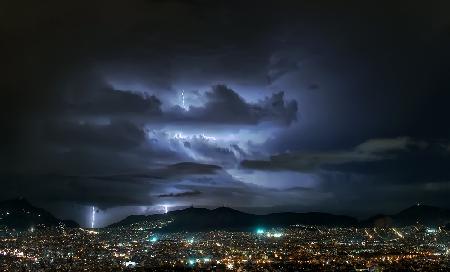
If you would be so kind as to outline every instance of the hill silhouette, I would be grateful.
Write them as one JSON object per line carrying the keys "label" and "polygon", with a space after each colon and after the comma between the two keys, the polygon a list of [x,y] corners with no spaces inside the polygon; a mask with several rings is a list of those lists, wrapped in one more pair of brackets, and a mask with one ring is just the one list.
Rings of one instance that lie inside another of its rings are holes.
{"label": "hill silhouette", "polygon": [[257,226],[266,227],[283,227],[295,224],[314,225],[319,225],[332,227],[337,226],[344,227],[356,225],[357,221],[355,218],[347,216],[313,212],[309,213],[274,213],[266,215],[257,215],[246,213],[226,207],[222,207],[210,210],[205,208],[191,208],[173,211],[163,215],[135,216],[130,216],[114,224],[109,227],[115,227],[126,226],[133,223],[165,217],[174,219],[174,221],[163,229],[163,231],[172,232],[185,231],[189,231],[193,232],[197,231],[220,230],[254,230]]}
{"label": "hill silhouette", "polygon": [[253,230],[257,227],[284,227],[297,224],[302,225],[313,225],[331,227],[348,227],[352,226],[357,227],[398,227],[419,224],[426,226],[435,226],[450,225],[450,210],[433,206],[423,205],[414,205],[395,214],[389,215],[379,214],[371,217],[365,220],[359,221],[354,217],[317,212],[298,213],[290,212],[273,213],[265,215],[258,215],[246,213],[226,207],[222,207],[214,209],[198,208],[189,207],[185,209],[172,211],[167,214],[143,215],[137,215],[129,216],[125,219],[111,225],[108,227],[120,227],[147,220],[154,220],[164,218],[170,218],[175,220],[162,230],[168,232],[189,231],[193,232],[197,231],[220,230]]}
{"label": "hill silhouette", "polygon": [[450,210],[442,208],[426,205],[417,204],[407,208],[403,210],[396,214],[388,215],[379,214],[361,222],[361,226],[372,227],[389,227],[394,226],[398,227],[419,224],[426,226],[438,226],[448,224],[450,223]]}
{"label": "hill silhouette", "polygon": [[61,220],[56,218],[52,214],[45,210],[34,206],[29,203],[26,199],[22,198],[18,198],[0,202],[0,226],[4,226],[15,229],[20,230],[25,230],[31,227],[40,226],[56,226],[63,225],[67,227],[80,227],[77,223],[71,220]]}

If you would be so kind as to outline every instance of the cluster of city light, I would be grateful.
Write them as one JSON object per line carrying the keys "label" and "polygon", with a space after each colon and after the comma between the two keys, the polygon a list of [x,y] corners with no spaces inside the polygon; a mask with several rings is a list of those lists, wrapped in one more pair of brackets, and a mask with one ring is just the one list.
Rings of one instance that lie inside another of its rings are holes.
{"label": "cluster of city light", "polygon": [[200,259],[199,258],[193,259],[188,259],[187,262],[189,265],[193,265],[197,263],[202,263],[200,262],[206,263],[211,262],[211,258],[207,257]]}
{"label": "cluster of city light", "polygon": [[130,261],[126,261],[128,262],[124,262],[124,266],[130,268],[134,268],[137,264],[136,262]]}
{"label": "cluster of city light", "polygon": [[278,232],[272,233],[270,233],[270,232],[266,234],[268,238],[269,237],[273,237],[278,238],[282,236],[283,234]]}
{"label": "cluster of city light", "polygon": [[398,231],[397,229],[393,228],[392,229],[396,235],[400,238],[404,238],[403,234]]}
{"label": "cluster of city light", "polygon": [[261,228],[257,228],[256,233],[259,234],[264,234],[265,233],[265,229]]}
{"label": "cluster of city light", "polygon": [[[25,263],[34,269],[45,263],[49,263],[49,271],[57,271],[68,265],[66,261],[69,257],[74,267],[90,267],[86,271],[96,271],[95,268],[102,267],[107,271],[124,271],[122,270],[107,270],[118,265],[123,269],[137,268],[142,269],[161,266],[168,270],[184,267],[188,269],[201,269],[209,271],[220,270],[241,270],[250,267],[249,271],[262,271],[269,266],[275,266],[288,272],[306,265],[314,271],[340,266],[346,269],[355,271],[368,271],[370,267],[368,263],[378,263],[383,269],[405,267],[416,267],[426,271],[436,271],[440,267],[450,267],[448,236],[449,232],[444,228],[427,228],[422,226],[387,228],[328,228],[316,226],[292,226],[288,228],[271,228],[264,226],[255,227],[252,232],[211,231],[190,233],[184,232],[168,233],[160,231],[161,227],[165,226],[174,220],[167,216],[161,216],[159,220],[133,223],[129,226],[117,228],[95,229],[86,228],[68,229],[55,228],[43,229],[37,226],[34,232],[24,232],[19,235],[6,232],[4,238],[0,238],[0,253],[4,261],[0,260],[0,266],[5,265],[11,269],[5,271],[19,271],[14,262]],[[65,247],[70,242],[71,247]]]}
{"label": "cluster of city light", "polygon": [[435,233],[438,231],[434,228],[427,228],[426,231],[428,233]]}
{"label": "cluster of city light", "polygon": [[265,232],[267,231],[263,228],[260,227],[256,229],[256,233],[257,235],[261,235],[266,234],[267,237],[271,237],[278,238],[283,236],[284,235],[280,232]]}

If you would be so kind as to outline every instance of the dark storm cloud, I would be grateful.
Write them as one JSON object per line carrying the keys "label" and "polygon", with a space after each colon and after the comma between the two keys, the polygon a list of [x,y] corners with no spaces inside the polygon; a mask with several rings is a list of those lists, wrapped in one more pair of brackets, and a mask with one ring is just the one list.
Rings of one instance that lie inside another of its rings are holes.
{"label": "dark storm cloud", "polygon": [[9,195],[19,195],[27,198],[49,203],[62,202],[74,203],[86,205],[95,205],[101,208],[107,208],[124,205],[151,205],[154,201],[151,196],[150,190],[155,189],[155,185],[142,180],[140,181],[100,179],[94,177],[76,176],[48,175],[9,175],[4,183],[8,188],[1,192],[2,197],[6,197]]}
{"label": "dark storm cloud", "polygon": [[194,175],[213,175],[222,170],[221,166],[214,165],[197,163],[193,162],[180,162],[182,163],[172,164],[161,168],[151,169],[141,172],[130,173],[126,173],[111,175],[104,175],[90,176],[89,178],[99,179],[104,180],[119,180],[140,181],[145,180],[149,181],[153,179],[157,181],[176,177],[184,177]]}
{"label": "dark storm cloud", "polygon": [[283,92],[276,93],[257,103],[251,103],[247,102],[235,91],[229,88],[225,85],[215,85],[211,91],[205,93],[204,97],[205,101],[204,105],[200,106],[190,106],[188,110],[185,110],[180,107],[176,108],[173,119],[176,121],[201,122],[205,122],[217,124],[256,124],[265,121],[271,121],[284,125],[289,126],[292,122],[297,120],[297,101],[285,101]]}
{"label": "dark storm cloud", "polygon": [[158,197],[163,198],[168,197],[166,198],[179,197],[188,197],[195,196],[201,194],[201,192],[199,191],[187,191],[183,192],[175,193],[164,194],[158,195]]}
{"label": "dark storm cloud", "polygon": [[413,149],[418,149],[422,147],[426,147],[428,143],[413,140],[407,137],[389,139],[371,139],[357,146],[352,150],[306,153],[287,153],[271,156],[269,160],[246,160],[242,161],[241,166],[245,168],[255,169],[272,170],[311,171],[317,170],[320,167],[326,165],[340,165],[348,163],[370,162],[384,160],[389,160],[395,158],[396,153]]}
{"label": "dark storm cloud", "polygon": [[155,124],[160,123],[176,122],[191,125],[198,123],[207,123],[217,125],[230,125],[234,124],[253,125],[263,122],[270,122],[276,125],[288,126],[297,119],[297,113],[298,109],[296,100],[286,100],[283,92],[278,92],[256,102],[248,102],[239,94],[239,90],[233,90],[224,84],[214,85],[207,91],[203,93],[196,92],[196,105],[191,105],[185,109],[177,105],[174,106],[156,95],[151,95],[145,92],[139,92],[114,88],[96,73],[92,72],[84,72],[78,76],[71,78],[59,91],[58,95],[52,99],[56,111],[68,118],[86,120],[90,121],[96,118],[120,118],[140,124],[151,123]]}
{"label": "dark storm cloud", "polygon": [[72,101],[67,102],[66,109],[70,112],[89,115],[112,116],[116,115],[139,114],[140,117],[160,115],[161,113],[161,101],[153,95],[151,96],[141,95],[127,91],[106,89],[107,90],[99,90],[98,92],[94,92],[86,97],[77,98]]}
{"label": "dark storm cloud", "polygon": [[[14,155],[22,154],[15,160],[9,160],[11,165],[4,170],[11,172],[19,171],[44,173],[48,172],[93,174],[111,172],[120,172],[139,169],[144,169],[158,165],[190,160],[227,165],[235,165],[244,153],[228,144],[217,144],[200,135],[186,139],[176,139],[163,132],[152,138],[151,127],[157,128],[174,121],[181,122],[193,126],[205,123],[210,123],[216,126],[226,126],[236,123],[244,125],[254,125],[260,122],[269,122],[286,125],[295,120],[297,110],[295,101],[284,102],[282,92],[255,104],[247,102],[234,91],[223,85],[213,87],[213,91],[205,93],[205,106],[199,106],[191,110],[178,110],[175,118],[173,109],[162,110],[162,103],[158,98],[142,93],[133,93],[129,91],[116,90],[91,73],[83,73],[90,80],[69,80],[68,85],[60,90],[59,94],[52,99],[52,107],[26,115],[26,121],[18,120],[16,124],[11,120],[6,121],[16,128],[20,128],[22,135],[14,140],[18,143],[8,147]],[[239,115],[234,111],[239,107]],[[171,169],[176,172],[183,169]],[[43,156],[46,160],[38,160]]]}
{"label": "dark storm cloud", "polygon": [[[373,212],[387,211],[394,212],[415,203],[421,202],[444,206],[448,205],[442,196],[450,192],[450,172],[447,167],[450,163],[450,153],[447,148],[449,141],[421,141],[406,137],[386,139],[371,139],[349,150],[314,153],[307,153],[285,154],[274,156],[269,160],[250,160],[242,162],[242,167],[267,171],[289,171],[308,172],[314,174],[320,182],[312,191],[316,193],[331,194],[329,197],[316,206],[337,212],[350,211],[359,214],[369,210]],[[387,205],[380,206],[379,200],[382,199]],[[355,203],[361,203],[360,207],[355,206]]]}
{"label": "dark storm cloud", "polygon": [[100,148],[104,147],[112,149],[129,149],[139,147],[145,140],[146,136],[144,131],[131,123],[118,121],[118,122],[112,121],[114,122],[104,125],[100,124],[80,123],[62,122],[64,123],[50,123],[45,125],[43,129],[44,133],[44,139],[56,145],[65,146],[70,148],[83,146]]}
{"label": "dark storm cloud", "polygon": [[285,51],[279,51],[275,52],[270,56],[267,75],[269,84],[271,84],[278,79],[283,76],[293,71],[296,71],[301,65],[301,61],[306,57],[299,55],[298,51],[289,51],[283,50]]}
{"label": "dark storm cloud", "polygon": [[219,170],[221,170],[221,167],[214,165],[201,164],[190,162],[182,162],[184,163],[179,163],[171,165],[167,167],[167,172],[170,173],[182,174],[186,175],[191,174],[212,174]]}
{"label": "dark storm cloud", "polygon": [[[87,175],[113,173],[149,168],[157,163],[169,163],[175,161],[181,161],[189,158],[173,150],[160,148],[158,144],[151,141],[148,137],[146,130],[129,121],[122,120],[100,123],[51,120],[37,120],[29,129],[27,148],[21,151],[22,156],[9,167],[5,172],[20,173],[37,173],[41,174],[52,173],[68,174],[73,175],[80,174]],[[20,152],[20,147],[16,147],[16,152]]]}
{"label": "dark storm cloud", "polygon": [[[219,175],[222,169],[218,166],[214,165],[207,165],[190,162],[184,162],[161,168],[145,170],[139,169],[142,172],[133,172],[116,174],[98,175],[64,175],[60,174],[28,175],[4,175],[2,184],[7,187],[0,194],[0,196],[12,195],[16,194],[41,201],[54,201],[73,202],[86,205],[95,205],[101,208],[109,208],[117,206],[130,205],[151,205],[156,202],[157,197],[154,197],[152,191],[166,189],[169,184],[176,184],[179,180],[200,177],[205,177]],[[82,173],[81,170],[76,173]],[[117,155],[114,159],[118,159]]]}
{"label": "dark storm cloud", "polygon": [[[55,175],[9,176],[10,180],[15,182],[6,183],[7,187],[0,195],[5,195],[17,193],[40,202],[53,203],[75,203],[89,206],[93,205],[101,209],[107,209],[119,206],[140,206],[161,205],[168,202],[160,202],[170,200],[172,205],[189,205],[193,204],[206,206],[225,205],[246,205],[250,202],[260,206],[265,206],[269,197],[277,197],[277,203],[288,204],[294,204],[300,196],[305,203],[314,202],[316,197],[323,198],[323,193],[306,190],[284,190],[272,189],[247,183],[237,180],[216,166],[201,165],[192,163],[185,163],[172,166],[186,170],[183,175],[173,171],[168,172],[167,169],[172,167],[157,169],[143,173],[134,173],[105,176],[71,176]],[[52,190],[39,190],[42,185]],[[216,169],[213,173],[208,169]],[[161,173],[166,176],[161,177]]]}
{"label": "dark storm cloud", "polygon": [[[421,182],[415,182],[399,176],[377,175],[367,175],[341,171],[323,171],[320,175],[324,181],[318,190],[321,191],[331,193],[332,197],[321,203],[327,210],[333,210],[339,212],[353,213],[360,216],[367,217],[367,213],[388,213],[396,212],[412,205],[419,203],[425,203],[438,206],[448,207],[447,200],[444,196],[450,194],[450,180],[429,181],[431,180],[422,176]],[[406,171],[406,168],[401,167],[399,171]],[[381,203],[386,203],[386,205],[381,205]]]}
{"label": "dark storm cloud", "polygon": [[381,160],[371,161],[350,161],[337,165],[324,165],[323,170],[362,175],[379,178],[379,183],[383,183],[392,185],[396,184],[400,185],[405,184],[416,184],[418,183],[423,185],[431,182],[435,184],[444,183],[450,181],[450,169],[446,166],[450,164],[450,154],[437,143],[432,143],[428,147],[414,150],[409,150],[402,152],[394,153],[395,156]]}

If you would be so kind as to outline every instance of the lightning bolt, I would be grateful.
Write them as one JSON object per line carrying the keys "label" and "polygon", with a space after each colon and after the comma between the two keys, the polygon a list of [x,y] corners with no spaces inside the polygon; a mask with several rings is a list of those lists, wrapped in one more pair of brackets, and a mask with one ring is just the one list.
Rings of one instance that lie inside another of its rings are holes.
{"label": "lightning bolt", "polygon": [[185,109],[186,109],[185,105],[185,101],[184,90],[181,90],[182,107]]}
{"label": "lightning bolt", "polygon": [[92,206],[92,215],[91,224],[91,228],[94,228],[95,222],[95,206]]}

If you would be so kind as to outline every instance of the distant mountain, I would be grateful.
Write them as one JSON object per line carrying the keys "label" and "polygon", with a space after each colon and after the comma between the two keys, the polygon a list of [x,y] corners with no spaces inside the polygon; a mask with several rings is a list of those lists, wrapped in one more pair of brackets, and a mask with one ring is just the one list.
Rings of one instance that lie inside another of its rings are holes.
{"label": "distant mountain", "polygon": [[152,221],[157,220],[163,218],[164,214],[156,214],[152,215],[132,215],[128,216],[124,219],[118,222],[112,224],[108,226],[113,228],[118,227],[127,226],[136,223],[147,221]]}
{"label": "distant mountain", "polygon": [[188,208],[183,210],[173,211],[167,215],[171,217],[175,220],[163,230],[170,232],[183,231],[202,231],[218,229],[228,230],[237,229],[247,229],[251,227],[255,227],[256,216],[254,215],[243,213],[239,211],[228,208],[219,208],[212,210],[201,208]]}
{"label": "distant mountain", "polygon": [[360,227],[388,227],[393,226],[393,219],[390,215],[378,214],[376,215],[371,217],[367,219],[360,221],[359,224]]}
{"label": "distant mountain", "polygon": [[24,230],[32,227],[41,225],[46,226],[57,226],[61,224],[67,227],[80,227],[76,222],[69,220],[60,220],[56,218],[50,213],[43,209],[35,207],[29,203],[25,198],[19,198],[5,201],[0,201],[0,226],[4,226],[20,230]]}
{"label": "distant mountain", "polygon": [[[174,221],[163,229],[163,231],[172,232],[185,231],[189,231],[193,232],[197,231],[218,230],[253,230],[258,227],[283,227],[295,224],[332,226],[352,226],[357,224],[357,219],[347,216],[335,215],[324,213],[276,213],[265,215],[255,215],[242,212],[230,208],[223,207],[211,210],[203,208],[189,208],[170,212],[162,216],[174,219]],[[130,224],[147,220],[154,220],[153,216],[129,216],[123,220],[110,226],[111,227],[125,226]]]}
{"label": "distant mountain", "polygon": [[406,226],[410,225],[419,224],[427,226],[437,226],[444,225],[450,223],[450,210],[442,208],[425,205],[414,205],[396,214],[390,215],[378,215],[370,218],[361,222],[361,226],[365,226],[370,227],[375,226],[379,227],[402,226]]}

